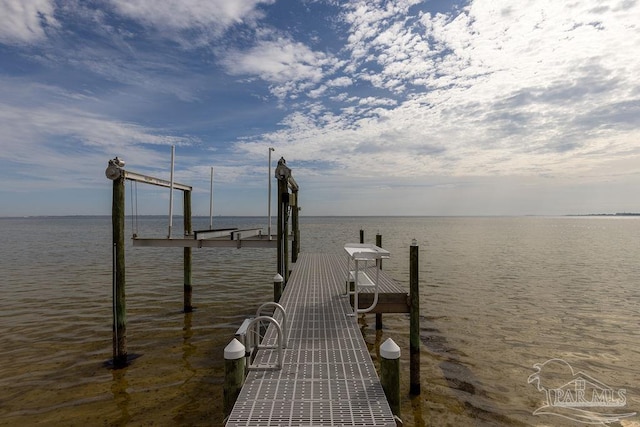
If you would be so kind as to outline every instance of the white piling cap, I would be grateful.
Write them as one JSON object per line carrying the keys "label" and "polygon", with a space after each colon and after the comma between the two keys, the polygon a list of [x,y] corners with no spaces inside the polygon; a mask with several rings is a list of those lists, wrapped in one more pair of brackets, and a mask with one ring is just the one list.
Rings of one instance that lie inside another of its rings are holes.
{"label": "white piling cap", "polygon": [[399,359],[401,354],[400,347],[389,337],[380,347],[380,356],[386,359],[391,360]]}
{"label": "white piling cap", "polygon": [[274,283],[281,283],[285,280],[284,279],[280,274],[276,274],[273,279]]}
{"label": "white piling cap", "polygon": [[241,358],[245,356],[245,346],[235,338],[224,348],[224,358],[227,360],[236,360]]}

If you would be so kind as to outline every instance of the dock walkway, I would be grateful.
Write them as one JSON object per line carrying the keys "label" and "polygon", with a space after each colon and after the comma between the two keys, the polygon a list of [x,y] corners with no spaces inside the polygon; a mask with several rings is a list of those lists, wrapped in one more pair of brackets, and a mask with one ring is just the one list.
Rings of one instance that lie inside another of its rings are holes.
{"label": "dock walkway", "polygon": [[[344,294],[347,271],[346,258],[338,255],[301,253],[298,259],[280,301],[287,313],[287,348],[283,351],[282,369],[267,371],[250,371],[234,407],[226,423],[226,427],[247,426],[380,426],[395,427],[396,423],[386,398],[356,319],[348,314],[353,312],[349,300]],[[259,364],[275,363],[277,350],[259,350],[256,360]],[[274,328],[270,328],[265,339],[275,341]]]}

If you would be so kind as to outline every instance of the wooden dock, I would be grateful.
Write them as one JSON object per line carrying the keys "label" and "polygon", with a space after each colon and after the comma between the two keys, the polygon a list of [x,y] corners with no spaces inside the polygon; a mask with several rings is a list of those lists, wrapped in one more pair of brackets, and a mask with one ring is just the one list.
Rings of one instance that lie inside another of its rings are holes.
{"label": "wooden dock", "polygon": [[[352,309],[349,297],[345,293],[345,282],[347,275],[347,256],[303,253],[299,256],[280,301],[287,314],[286,347],[283,353],[282,368],[278,370],[250,370],[233,409],[226,422],[227,427],[248,426],[396,426],[396,422],[386,398],[365,342]],[[381,271],[382,292],[377,313],[384,309],[384,303],[391,312],[408,312],[408,296]],[[278,350],[259,350],[255,361],[259,366],[275,365]],[[269,327],[264,341],[275,342],[275,328]]]}

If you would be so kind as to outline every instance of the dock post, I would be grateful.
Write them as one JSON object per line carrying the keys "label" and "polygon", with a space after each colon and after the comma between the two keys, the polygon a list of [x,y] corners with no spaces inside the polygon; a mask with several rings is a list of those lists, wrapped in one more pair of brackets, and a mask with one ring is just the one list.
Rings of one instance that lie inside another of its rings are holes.
{"label": "dock post", "polygon": [[[184,267],[184,300],[183,309],[185,313],[193,312],[192,299],[192,247],[184,247],[183,253],[184,257],[183,265]],[[186,237],[191,236],[192,232],[191,203],[191,191],[183,191],[183,206],[184,236]]]}
{"label": "dock post", "polygon": [[288,220],[289,200],[289,193],[285,184],[285,194],[283,198],[283,209],[284,213],[283,232],[283,262],[285,284],[288,281],[290,273],[289,262],[289,231]]}
{"label": "dock post", "polygon": [[359,238],[360,244],[363,244],[364,242],[364,230],[362,229],[360,229],[359,234]]}
{"label": "dock post", "polygon": [[400,357],[401,353],[400,348],[390,337],[380,347],[380,354],[381,358],[380,367],[380,379],[388,402],[394,415],[400,418]]}
{"label": "dock post", "polygon": [[[382,313],[377,313],[375,314],[376,324],[376,330],[382,330],[383,328],[382,317]],[[380,233],[376,234],[376,246],[380,247],[381,249],[382,245],[382,237]],[[378,265],[381,270],[382,268],[382,259],[378,260]]]}
{"label": "dock post", "polygon": [[276,274],[274,277],[274,302],[278,303],[282,294],[283,290],[283,284],[284,280],[282,276],[280,274]]}
{"label": "dock post", "polygon": [[417,395],[421,394],[420,379],[420,321],[419,298],[419,246],[414,238],[410,248],[410,394]]}
{"label": "dock post", "polygon": [[288,271],[289,267],[288,262],[288,221],[287,214],[289,202],[288,181],[291,175],[291,169],[286,166],[286,160],[281,157],[275,170],[275,176],[278,181],[278,209],[277,244],[278,248],[277,253],[278,272],[284,279],[285,285],[289,275]]}
{"label": "dock post", "polygon": [[125,219],[125,176],[122,169],[124,162],[117,158],[109,161],[109,165],[106,171],[107,177],[113,181],[112,212],[113,276],[113,367],[117,369],[126,366],[127,362],[126,327],[125,265],[125,241],[124,237]]}
{"label": "dock post", "polygon": [[291,252],[291,262],[293,263],[297,262],[298,255],[300,250],[300,244],[299,239],[300,235],[299,230],[299,219],[298,196],[298,191],[293,190],[292,193],[291,203],[292,221],[292,232],[293,236]]}
{"label": "dock post", "polygon": [[245,365],[246,361],[245,354],[245,346],[235,338],[224,348],[225,368],[225,374],[223,395],[224,405],[224,413],[226,418],[230,414],[236,401],[244,382],[245,374]]}
{"label": "dock post", "polygon": [[283,181],[280,179],[278,179],[278,193],[277,232],[277,273],[284,277],[283,260],[283,240],[282,236],[283,230],[283,215],[284,217],[283,208]]}

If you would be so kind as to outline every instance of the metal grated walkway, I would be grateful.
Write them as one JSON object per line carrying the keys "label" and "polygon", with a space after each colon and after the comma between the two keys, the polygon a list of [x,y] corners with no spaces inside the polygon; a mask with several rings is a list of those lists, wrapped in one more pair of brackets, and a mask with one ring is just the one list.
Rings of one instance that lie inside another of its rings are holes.
{"label": "metal grated walkway", "polygon": [[[245,426],[382,426],[395,427],[396,423],[383,391],[374,366],[355,318],[347,315],[352,312],[348,297],[343,296],[347,269],[345,257],[325,254],[300,254],[280,302],[285,308],[288,318],[288,344],[284,354],[282,370],[276,371],[250,371],[236,403],[226,423],[226,427]],[[275,363],[277,350],[261,350],[257,356],[258,363]],[[276,341],[271,327],[264,339]]]}

